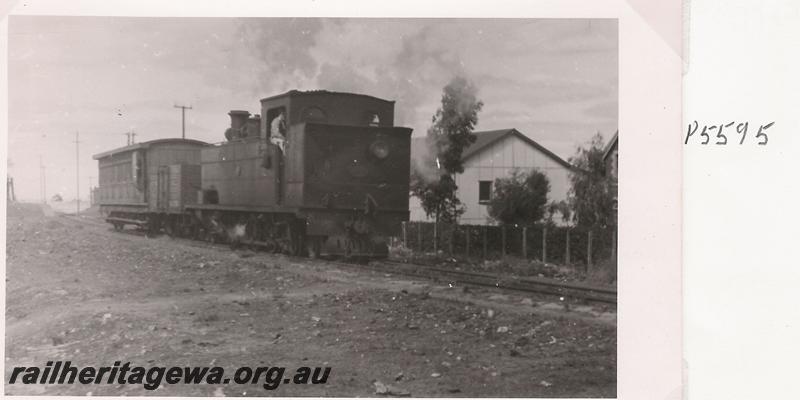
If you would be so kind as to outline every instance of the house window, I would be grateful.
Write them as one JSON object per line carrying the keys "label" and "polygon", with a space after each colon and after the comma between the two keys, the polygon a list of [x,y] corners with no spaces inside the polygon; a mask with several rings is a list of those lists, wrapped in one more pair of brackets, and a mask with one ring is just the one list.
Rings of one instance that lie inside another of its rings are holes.
{"label": "house window", "polygon": [[479,181],[479,203],[484,204],[489,202],[491,198],[492,185],[492,181]]}

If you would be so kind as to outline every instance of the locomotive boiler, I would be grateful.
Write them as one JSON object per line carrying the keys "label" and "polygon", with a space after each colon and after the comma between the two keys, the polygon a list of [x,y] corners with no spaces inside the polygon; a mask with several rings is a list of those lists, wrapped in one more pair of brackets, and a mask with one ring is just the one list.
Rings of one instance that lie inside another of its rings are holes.
{"label": "locomotive boiler", "polygon": [[[408,220],[410,153],[411,128],[394,127],[394,102],[360,94],[323,91],[292,91],[262,99],[260,115],[251,115],[248,111],[234,110],[229,113],[231,124],[225,132],[226,142],[193,147],[199,161],[194,164],[185,160],[161,161],[157,167],[169,174],[165,179],[177,188],[165,187],[164,193],[184,193],[183,187],[191,186],[197,189],[195,199],[164,200],[176,207],[159,210],[150,208],[144,215],[110,214],[107,219],[113,224],[132,223],[174,234],[241,245],[249,245],[295,255],[305,254],[311,257],[326,255],[381,257],[387,254],[386,238],[397,235],[402,221]],[[199,182],[195,177],[193,168],[199,168]],[[147,188],[159,190],[156,183]]]}

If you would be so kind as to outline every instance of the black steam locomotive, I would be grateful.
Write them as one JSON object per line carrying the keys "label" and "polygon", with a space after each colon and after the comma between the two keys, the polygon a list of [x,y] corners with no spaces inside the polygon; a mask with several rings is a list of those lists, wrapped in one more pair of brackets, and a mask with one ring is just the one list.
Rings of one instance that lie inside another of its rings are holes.
{"label": "black steam locomotive", "polygon": [[214,144],[185,139],[162,139],[131,145],[96,155],[99,165],[98,199],[101,211],[116,229],[135,225],[152,232],[164,231],[168,234],[212,241],[254,246],[295,255],[321,256],[326,255],[378,257],[387,255],[386,238],[397,235],[402,221],[408,220],[410,152],[411,128],[393,127],[394,102],[360,94],[319,91],[292,91],[261,100],[261,115],[252,116],[246,111],[230,111],[231,126],[225,132],[226,142]]}

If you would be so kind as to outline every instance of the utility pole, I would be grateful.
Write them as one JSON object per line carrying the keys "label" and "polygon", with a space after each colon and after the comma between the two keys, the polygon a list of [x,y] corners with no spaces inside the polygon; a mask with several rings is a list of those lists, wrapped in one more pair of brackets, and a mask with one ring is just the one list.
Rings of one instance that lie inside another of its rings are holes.
{"label": "utility pole", "polygon": [[131,145],[135,143],[135,139],[136,133],[132,130],[130,131],[122,134],[127,136],[127,145]]}
{"label": "utility pole", "polygon": [[7,176],[7,201],[11,202],[15,202],[16,200],[14,190],[14,181],[13,177],[9,176]]}
{"label": "utility pole", "polygon": [[122,134],[127,136],[127,145],[131,145],[135,143],[135,139],[136,133],[132,130],[129,132],[124,133]]}
{"label": "utility pole", "polygon": [[11,167],[14,165],[11,159],[9,157],[7,160],[7,165],[9,170],[7,172],[7,201],[12,202],[16,201],[14,190],[14,183],[13,178],[10,174]]}
{"label": "utility pole", "polygon": [[79,133],[77,130],[75,133],[76,155],[76,197],[77,201],[76,212],[76,217],[80,212],[80,195],[79,184],[80,180],[79,173]]}
{"label": "utility pole", "polygon": [[174,108],[180,108],[182,112],[182,138],[185,139],[185,113],[186,109],[192,109],[192,107],[190,106],[180,105],[176,104],[175,103]]}

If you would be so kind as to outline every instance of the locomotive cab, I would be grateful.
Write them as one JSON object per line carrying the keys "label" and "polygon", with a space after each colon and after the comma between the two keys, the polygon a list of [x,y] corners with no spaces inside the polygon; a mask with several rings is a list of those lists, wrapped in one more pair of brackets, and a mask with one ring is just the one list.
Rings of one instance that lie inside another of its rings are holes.
{"label": "locomotive cab", "polygon": [[262,114],[267,116],[267,122],[262,127],[262,136],[271,138],[284,132],[276,132],[280,125],[269,121],[285,117],[285,152],[281,152],[281,175],[284,179],[276,188],[284,205],[296,207],[305,223],[306,246],[309,253],[374,255],[378,252],[385,252],[385,238],[398,232],[401,222],[408,219],[408,181],[410,165],[410,141],[411,129],[393,127],[394,113],[394,102],[365,95],[322,91],[302,92],[292,91],[283,95],[262,99]]}

